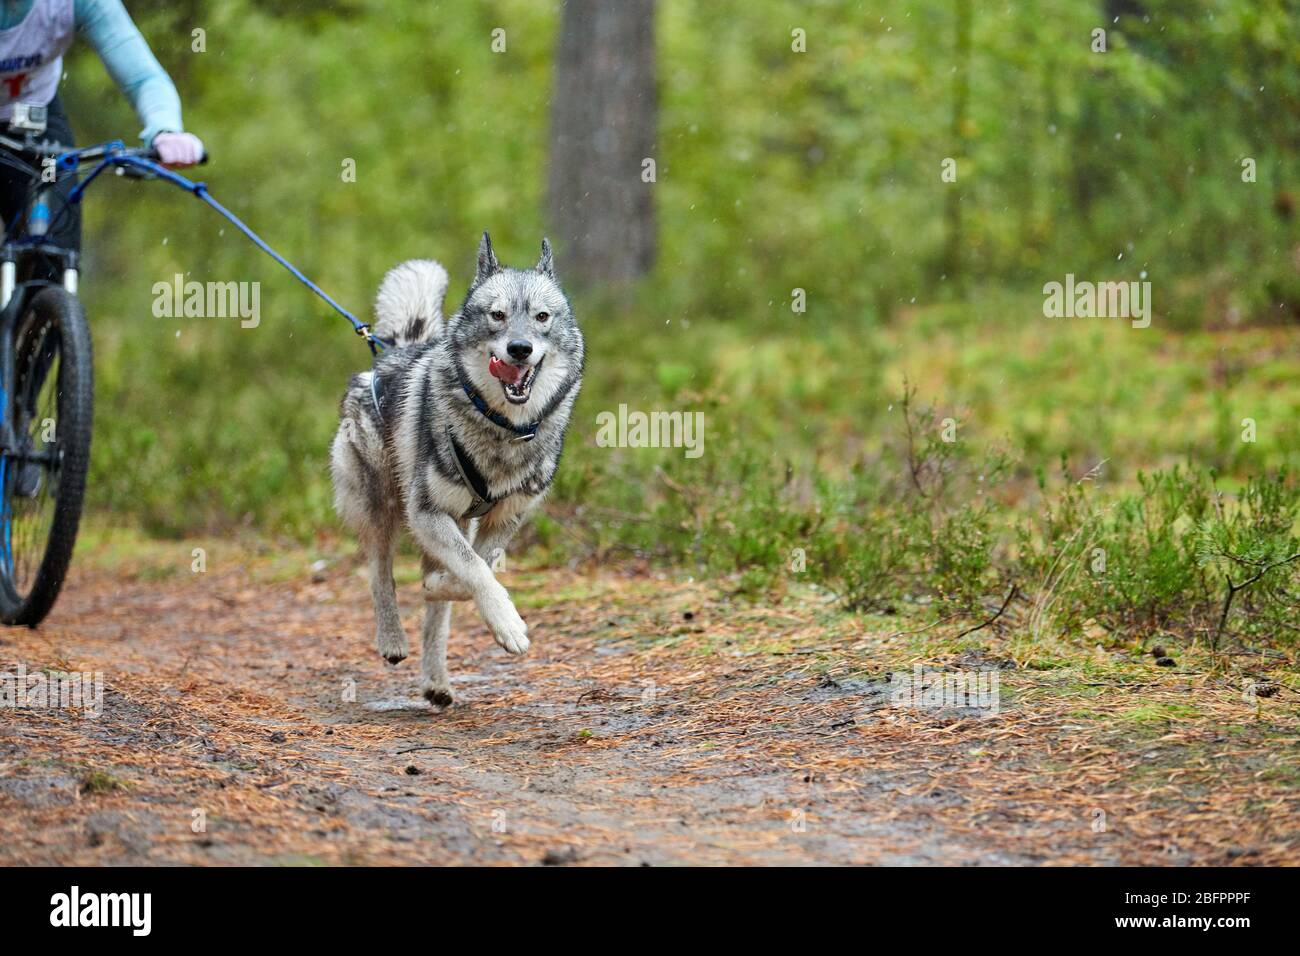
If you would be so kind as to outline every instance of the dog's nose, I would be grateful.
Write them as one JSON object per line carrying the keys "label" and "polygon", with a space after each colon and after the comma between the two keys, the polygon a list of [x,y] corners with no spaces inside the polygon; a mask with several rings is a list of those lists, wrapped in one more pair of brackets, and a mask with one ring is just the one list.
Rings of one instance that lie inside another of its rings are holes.
{"label": "dog's nose", "polygon": [[507,345],[507,351],[510,358],[521,361],[529,357],[533,349],[532,343],[527,340],[511,340]]}

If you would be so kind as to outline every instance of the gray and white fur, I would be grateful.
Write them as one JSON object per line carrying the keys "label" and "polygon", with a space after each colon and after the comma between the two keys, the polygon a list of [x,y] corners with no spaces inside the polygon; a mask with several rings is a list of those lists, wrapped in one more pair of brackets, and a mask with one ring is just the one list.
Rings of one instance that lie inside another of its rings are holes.
{"label": "gray and white fur", "polygon": [[[426,610],[422,631],[422,693],[434,706],[445,707],[453,700],[446,660],[452,601],[472,600],[497,641],[508,653],[521,654],[529,648],[528,629],[492,568],[529,512],[541,501],[556,472],[584,364],[584,342],[569,303],[556,278],[549,242],[544,239],[536,267],[523,270],[500,266],[485,231],[478,250],[476,273],[459,311],[444,321],[441,305],[448,286],[447,272],[433,260],[411,260],[387,273],[377,293],[374,335],[396,344],[380,354],[371,371],[352,376],[342,401],[340,425],[330,451],[336,510],[357,536],[368,562],[379,654],[393,665],[407,657],[408,645],[397,604],[391,564],[403,524],[422,551]],[[464,518],[476,499],[456,463],[453,439],[480,474],[495,505],[481,518]],[[534,439],[525,440],[475,407],[462,381],[480,396],[493,413],[522,428],[539,421]],[[512,385],[491,374],[494,367],[518,378]]]}

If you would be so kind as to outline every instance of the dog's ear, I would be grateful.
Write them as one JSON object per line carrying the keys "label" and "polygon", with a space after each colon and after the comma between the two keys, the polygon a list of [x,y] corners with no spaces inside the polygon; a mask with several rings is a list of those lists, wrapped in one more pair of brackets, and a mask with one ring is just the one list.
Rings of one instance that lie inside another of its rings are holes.
{"label": "dog's ear", "polygon": [[475,283],[480,283],[498,271],[500,267],[493,250],[489,233],[485,230],[482,236],[477,255],[477,268]]}
{"label": "dog's ear", "polygon": [[551,247],[547,238],[543,237],[541,244],[541,254],[536,266],[536,271],[554,279],[555,277],[552,252]]}

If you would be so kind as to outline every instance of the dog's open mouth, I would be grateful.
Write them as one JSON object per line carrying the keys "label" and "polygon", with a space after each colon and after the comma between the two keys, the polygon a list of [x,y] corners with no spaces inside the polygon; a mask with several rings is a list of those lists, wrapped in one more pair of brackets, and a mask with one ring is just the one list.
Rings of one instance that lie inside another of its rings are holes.
{"label": "dog's open mouth", "polygon": [[489,373],[500,381],[507,401],[516,404],[522,404],[528,401],[532,385],[541,366],[541,361],[532,366],[520,366],[499,359],[494,353],[490,353]]}

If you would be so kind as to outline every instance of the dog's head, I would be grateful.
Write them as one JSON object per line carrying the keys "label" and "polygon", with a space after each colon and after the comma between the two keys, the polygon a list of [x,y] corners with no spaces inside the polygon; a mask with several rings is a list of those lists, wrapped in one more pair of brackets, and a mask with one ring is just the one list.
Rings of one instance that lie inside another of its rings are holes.
{"label": "dog's head", "polygon": [[449,334],[465,373],[484,397],[495,406],[497,389],[514,411],[525,412],[544,406],[550,397],[582,367],[583,342],[568,301],[556,277],[549,241],[543,238],[540,258],[533,269],[518,269],[501,266],[495,256],[488,232],[484,232],[478,251],[476,275],[461,308],[450,324]]}

